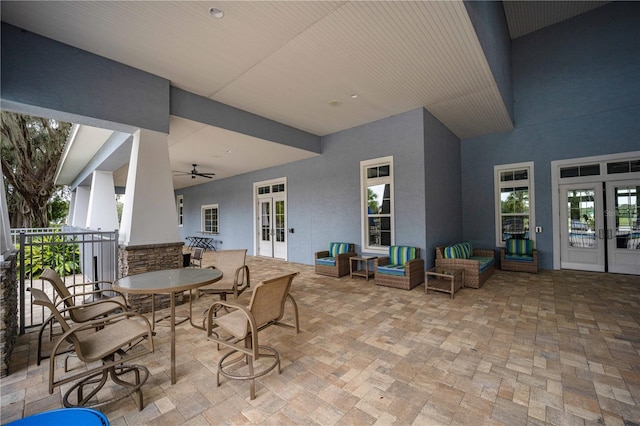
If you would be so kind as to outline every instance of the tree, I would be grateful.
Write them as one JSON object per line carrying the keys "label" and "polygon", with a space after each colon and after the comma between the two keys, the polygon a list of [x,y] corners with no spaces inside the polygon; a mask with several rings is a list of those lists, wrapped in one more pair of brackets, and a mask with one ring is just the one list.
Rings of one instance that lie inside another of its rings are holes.
{"label": "tree", "polygon": [[1,111],[0,144],[2,170],[5,177],[7,200],[11,228],[48,227],[49,223],[47,206],[55,190],[54,177],[72,124],[55,120]]}

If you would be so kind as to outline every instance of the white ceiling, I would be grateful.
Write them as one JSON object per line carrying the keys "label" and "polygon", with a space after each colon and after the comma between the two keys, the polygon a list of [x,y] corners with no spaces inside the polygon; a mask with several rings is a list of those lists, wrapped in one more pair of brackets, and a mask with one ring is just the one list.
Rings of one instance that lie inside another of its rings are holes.
{"label": "white ceiling", "polygon": [[[217,1],[163,1],[149,2],[127,1],[83,1],[45,2],[4,0],[0,3],[2,20],[33,32],[169,79],[173,86],[317,135],[325,135],[424,106],[460,138],[510,130],[513,126],[462,1]],[[190,170],[192,162],[200,164],[201,171],[214,171],[218,178],[271,166],[279,159],[294,161],[314,154],[173,117],[169,139],[171,163],[174,170]],[[512,38],[583,12],[604,2],[508,2],[505,9]],[[215,19],[208,11],[213,6],[224,10],[224,19]],[[203,182],[187,177],[188,182],[173,181],[177,188]]]}

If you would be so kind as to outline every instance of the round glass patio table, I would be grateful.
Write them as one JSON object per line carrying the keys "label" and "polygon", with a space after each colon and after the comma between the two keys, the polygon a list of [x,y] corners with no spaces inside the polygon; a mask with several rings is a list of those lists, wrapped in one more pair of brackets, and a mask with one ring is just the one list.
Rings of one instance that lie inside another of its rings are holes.
{"label": "round glass patio table", "polygon": [[[184,268],[180,268],[141,273],[121,278],[114,282],[113,287],[114,289],[124,293],[153,295],[160,294],[170,294],[170,316],[169,316],[171,331],[170,337],[171,343],[171,384],[176,384],[175,357],[175,295],[181,292],[193,289],[216,282],[222,278],[222,272],[216,269]],[[190,318],[191,312],[192,297],[190,297]]]}

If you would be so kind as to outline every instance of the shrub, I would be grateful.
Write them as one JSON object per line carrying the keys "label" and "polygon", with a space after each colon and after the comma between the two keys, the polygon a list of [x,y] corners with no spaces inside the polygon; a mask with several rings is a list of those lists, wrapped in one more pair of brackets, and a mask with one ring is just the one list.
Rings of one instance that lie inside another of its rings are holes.
{"label": "shrub", "polygon": [[[58,274],[62,276],[80,273],[80,249],[78,244],[65,239],[63,235],[52,235],[41,237],[34,237],[30,245],[25,246],[25,275],[28,277],[36,278],[42,273],[45,268],[49,267],[55,270]],[[75,236],[72,241],[76,240]]]}

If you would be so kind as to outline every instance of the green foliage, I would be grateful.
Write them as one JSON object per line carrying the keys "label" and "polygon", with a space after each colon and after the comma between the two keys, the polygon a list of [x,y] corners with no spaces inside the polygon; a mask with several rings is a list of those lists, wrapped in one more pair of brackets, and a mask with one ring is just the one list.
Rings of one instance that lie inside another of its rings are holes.
{"label": "green foliage", "polygon": [[33,239],[32,244],[25,247],[25,273],[27,277],[37,278],[42,273],[45,268],[49,267],[53,269],[61,276],[81,273],[79,261],[80,257],[80,249],[78,244],[65,241],[64,236],[60,235],[50,235],[52,236],[36,237]]}

